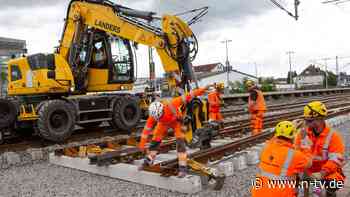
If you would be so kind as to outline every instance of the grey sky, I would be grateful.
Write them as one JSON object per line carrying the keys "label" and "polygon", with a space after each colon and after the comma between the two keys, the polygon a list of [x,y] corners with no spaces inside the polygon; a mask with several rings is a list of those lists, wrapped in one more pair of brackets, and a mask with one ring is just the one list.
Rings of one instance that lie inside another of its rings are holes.
{"label": "grey sky", "polygon": [[156,11],[162,13],[166,12],[171,13],[180,13],[188,10],[202,7],[209,6],[209,11],[207,15],[198,23],[193,26],[194,31],[198,33],[202,33],[206,31],[210,31],[214,29],[218,28],[243,24],[246,17],[252,16],[256,16],[264,13],[274,8],[273,7],[268,0],[232,0],[226,1],[204,0],[195,0],[191,1],[179,0],[152,0],[150,7]]}
{"label": "grey sky", "polygon": [[[135,9],[146,10],[150,10],[160,13],[158,14],[169,13],[174,14],[188,10],[206,6],[210,7],[209,13],[205,16],[201,22],[193,26],[194,31],[199,34],[214,28],[243,24],[245,17],[257,15],[261,14],[273,8],[272,4],[267,0],[234,0],[223,3],[218,3],[214,0],[198,0],[194,1],[176,0],[111,0],[117,3],[129,6]],[[57,22],[59,16],[64,16],[65,12],[62,7],[67,7],[69,0],[19,0],[15,1],[9,0],[0,0],[0,24],[10,27],[13,26],[31,26],[36,28],[42,24],[45,24]],[[49,9],[54,7],[58,7],[53,13],[44,15],[40,17],[41,21],[36,21],[31,18],[29,13],[36,10],[45,8]],[[186,19],[192,15],[187,15]],[[16,20],[8,20],[12,18]]]}
{"label": "grey sky", "polygon": [[0,0],[1,9],[14,9],[12,8],[18,9],[23,8],[42,7],[52,6],[63,3],[67,0]]}

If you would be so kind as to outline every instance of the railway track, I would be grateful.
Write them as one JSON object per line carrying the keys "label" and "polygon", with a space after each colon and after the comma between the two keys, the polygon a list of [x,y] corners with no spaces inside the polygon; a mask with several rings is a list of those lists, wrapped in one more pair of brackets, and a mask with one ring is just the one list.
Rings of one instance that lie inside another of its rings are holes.
{"label": "railway track", "polygon": [[[319,100],[323,102],[328,102],[334,100],[338,100],[345,99],[349,98],[350,94],[350,93],[345,93],[347,94],[338,94],[323,96],[317,96],[309,98],[302,98],[298,99],[294,100],[296,101],[277,104],[267,105],[268,111],[276,111],[293,108],[298,107],[304,107],[306,103],[307,103],[314,100]],[[227,107],[222,110],[222,114],[225,116],[240,115],[246,114],[245,108],[243,107],[236,109],[227,109]]]}
{"label": "railway track", "polygon": [[[220,146],[211,148],[204,150],[198,151],[191,154],[188,157],[199,162],[204,163],[208,163],[208,161],[212,161],[219,160],[226,156],[234,154],[234,153],[248,148],[265,141],[273,136],[274,131],[271,129],[261,133],[257,135],[245,137],[227,144]],[[161,173],[168,174],[173,170],[173,174],[177,174],[177,159],[173,159],[171,160],[165,161],[158,164],[155,168]],[[337,108],[331,109],[327,119],[329,119],[341,115],[345,114],[350,112],[350,106],[345,107],[336,109]]]}
{"label": "railway track", "polygon": [[[259,134],[253,136],[249,136],[242,138],[233,140],[228,143],[214,147],[202,150],[196,151],[188,155],[189,161],[193,162],[197,162],[205,164],[208,164],[209,160],[212,163],[218,163],[222,160],[227,158],[236,153],[264,142],[272,137],[274,132],[273,129],[268,129],[263,132]],[[90,164],[105,165],[113,164],[121,162],[125,163],[132,163],[134,159],[138,159],[142,158],[143,154],[135,148],[131,148],[122,150],[104,154],[90,158]],[[145,168],[146,171],[155,172],[160,174],[164,176],[176,176],[178,172],[178,162],[177,158],[163,161],[152,166]],[[329,110],[329,114],[327,120],[336,116],[347,114],[350,112],[350,104],[349,106],[337,108],[333,108]],[[223,184],[224,179],[224,175],[218,175],[214,178],[216,182],[214,185],[216,189],[221,189]],[[174,142],[168,142],[168,147]],[[234,132],[234,129],[231,129],[231,132]],[[232,138],[235,135],[231,135]]]}
{"label": "railway track", "polygon": [[[92,158],[93,162],[99,165],[103,165],[117,161],[128,161],[132,160],[133,156],[136,155],[135,159],[139,159],[140,154],[143,154],[136,148],[128,148],[125,149],[109,153],[102,156],[97,156],[96,158]],[[216,138],[223,138],[227,137],[234,138],[240,137],[238,141],[241,141],[243,135],[249,134],[249,123],[246,122],[249,120],[240,120],[232,123],[235,126],[229,126],[222,129],[217,134]],[[302,118],[302,110],[292,111],[292,112],[277,114],[266,119],[266,128],[270,128],[275,126],[277,122],[281,121],[281,119],[286,120],[292,120]],[[333,103],[328,106],[330,113],[329,118],[346,113],[350,111],[350,101],[345,103]],[[165,153],[175,148],[175,140],[173,138],[163,143],[162,143],[160,152]],[[258,137],[254,137],[251,139],[263,139],[269,135],[265,133],[260,135]],[[251,143],[246,142],[243,140],[242,144],[250,145]],[[221,157],[221,154],[213,154],[213,156]],[[200,158],[199,161],[203,162]],[[228,153],[222,153],[225,155]],[[158,171],[160,170],[152,169]],[[233,151],[236,149],[232,149]]]}
{"label": "railway track", "polygon": [[[311,100],[320,100],[326,103],[327,105],[335,107],[345,105],[350,105],[350,100],[348,103],[347,101],[350,94],[346,93],[347,94],[337,94],[323,98],[318,96],[310,98],[298,100],[294,102],[285,104],[277,104],[268,106],[269,111],[275,112],[282,110],[295,110],[293,111],[283,112],[270,115],[265,118],[265,126],[272,126],[280,119],[289,119],[289,117],[295,118],[301,115],[303,106]],[[82,141],[101,139],[108,136],[120,138],[119,143],[126,144],[129,132],[121,132],[107,126],[103,127],[90,129],[78,129],[71,138],[64,143],[58,144],[60,146],[62,146],[73,143],[78,143]],[[14,139],[0,145],[0,153],[11,151],[23,151],[30,148],[42,148],[57,145],[56,143],[44,140],[36,136],[24,136],[26,137]],[[244,114],[248,114],[242,109],[234,109],[228,113],[224,113],[226,117],[225,128],[219,134],[225,136],[231,133],[236,133],[236,135],[240,136],[248,130],[250,125],[248,117],[243,117],[239,119],[229,120],[230,117],[237,117]],[[143,128],[144,122],[141,122],[137,129]]]}

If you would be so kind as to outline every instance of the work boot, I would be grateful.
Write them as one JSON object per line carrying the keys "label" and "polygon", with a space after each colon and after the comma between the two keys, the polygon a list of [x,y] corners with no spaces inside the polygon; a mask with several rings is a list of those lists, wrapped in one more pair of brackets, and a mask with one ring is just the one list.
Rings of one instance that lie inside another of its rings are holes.
{"label": "work boot", "polygon": [[187,175],[188,171],[187,173],[188,169],[187,171],[187,166],[179,166],[178,178],[183,178]]}

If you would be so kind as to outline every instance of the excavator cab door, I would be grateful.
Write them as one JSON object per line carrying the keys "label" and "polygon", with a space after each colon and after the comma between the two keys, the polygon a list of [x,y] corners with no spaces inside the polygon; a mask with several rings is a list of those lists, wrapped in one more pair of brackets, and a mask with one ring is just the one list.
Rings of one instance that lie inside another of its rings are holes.
{"label": "excavator cab door", "polygon": [[[130,84],[134,82],[134,65],[133,52],[129,41],[115,36],[112,36],[103,32],[94,32],[93,36],[94,38],[92,43],[87,46],[89,46],[87,51],[91,51],[90,58],[86,59],[88,63],[89,75],[89,87],[88,91],[96,91],[117,90],[120,84]],[[87,52],[87,57],[89,57],[89,52]]]}
{"label": "excavator cab door", "polygon": [[111,62],[109,72],[109,83],[113,84],[114,83],[130,83],[134,82],[134,64],[132,48],[131,49],[130,41],[116,37],[109,37],[110,50],[110,54]]}

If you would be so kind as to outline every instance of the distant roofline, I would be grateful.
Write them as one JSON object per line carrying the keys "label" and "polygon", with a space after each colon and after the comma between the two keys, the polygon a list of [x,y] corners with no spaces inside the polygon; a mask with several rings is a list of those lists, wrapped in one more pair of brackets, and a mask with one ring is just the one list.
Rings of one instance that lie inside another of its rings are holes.
{"label": "distant roofline", "polygon": [[0,37],[0,41],[9,42],[24,43],[25,45],[26,41],[24,40],[16,39],[12,38]]}

